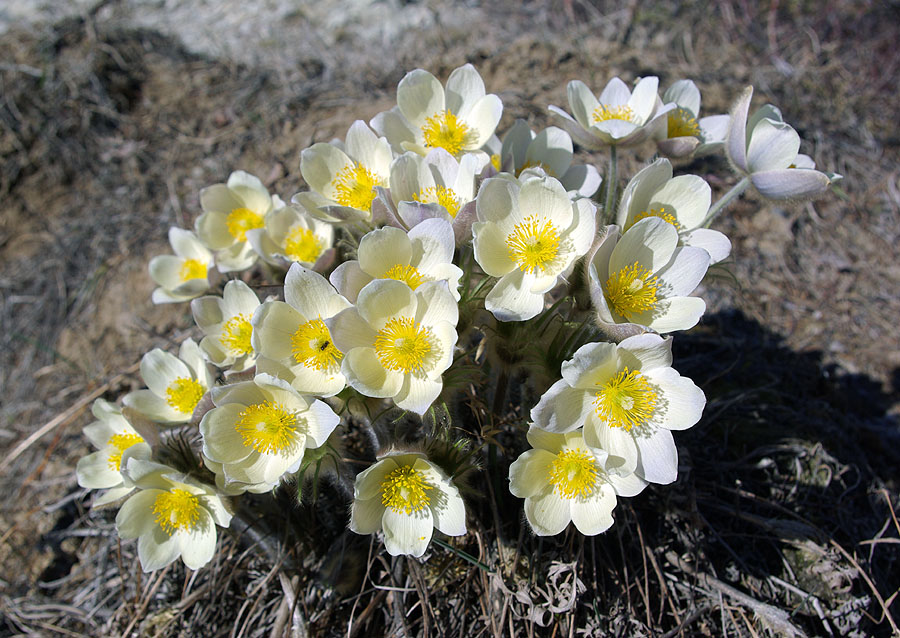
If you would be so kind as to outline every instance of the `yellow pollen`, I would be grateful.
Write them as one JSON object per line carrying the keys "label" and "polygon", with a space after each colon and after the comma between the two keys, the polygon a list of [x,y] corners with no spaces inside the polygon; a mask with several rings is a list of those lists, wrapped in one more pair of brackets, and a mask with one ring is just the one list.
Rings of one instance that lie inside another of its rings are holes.
{"label": "yellow pollen", "polygon": [[198,403],[206,393],[207,389],[198,381],[189,377],[182,377],[174,380],[166,389],[166,403],[174,409],[183,414],[192,414]]}
{"label": "yellow pollen", "polygon": [[557,177],[554,172],[545,165],[543,163],[530,160],[525,162],[521,168],[516,173],[517,177],[521,175],[525,170],[532,168],[538,168],[545,172],[548,175],[552,177]]}
{"label": "yellow pollen", "polygon": [[413,195],[413,200],[422,203],[437,203],[445,208],[452,218],[455,218],[460,208],[460,199],[453,190],[439,185],[438,186],[425,188]]}
{"label": "yellow pollen", "polygon": [[246,241],[246,232],[251,229],[264,227],[264,220],[263,216],[247,208],[236,208],[229,213],[226,219],[226,225],[230,234],[239,241]]}
{"label": "yellow pollen", "polygon": [[606,283],[605,292],[606,299],[615,312],[622,316],[627,320],[631,319],[632,315],[642,313],[652,308],[658,300],[657,295],[657,277],[635,261],[631,266],[626,267],[610,275]]}
{"label": "yellow pollen", "polygon": [[592,113],[594,123],[611,120],[620,120],[630,122],[634,124],[639,123],[636,116],[631,108],[627,105],[611,106],[600,104]]}
{"label": "yellow pollen", "polygon": [[425,281],[425,276],[420,273],[414,266],[397,264],[384,273],[383,278],[401,281],[407,284],[411,289],[415,289]]}
{"label": "yellow pollen", "polygon": [[196,528],[200,517],[200,498],[184,489],[176,488],[158,495],[154,501],[153,512],[156,516],[156,523],[169,535],[180,529],[191,530]]}
{"label": "yellow pollen", "polygon": [[180,268],[179,275],[183,283],[195,279],[203,279],[207,278],[208,268],[207,264],[197,259],[185,259]]}
{"label": "yellow pollen", "polygon": [[114,448],[109,455],[108,462],[111,469],[118,471],[121,469],[121,462],[124,451],[134,445],[143,442],[143,438],[136,434],[132,433],[118,433],[111,436],[107,442],[107,446]]}
{"label": "yellow pollen", "polygon": [[643,376],[636,370],[629,371],[626,366],[618,374],[606,382],[600,390],[596,392],[593,402],[598,416],[611,427],[623,427],[628,430],[635,426],[640,426],[646,423],[653,414],[659,397]]}
{"label": "yellow pollen", "polygon": [[684,137],[701,137],[701,130],[697,121],[690,111],[682,107],[678,107],[668,112],[667,126],[667,138]]}
{"label": "yellow pollen", "polygon": [[472,143],[474,136],[467,125],[461,121],[448,109],[431,117],[427,118],[422,130],[425,146],[431,148],[439,147],[444,149],[453,156],[457,156]]}
{"label": "yellow pollen", "polygon": [[244,445],[264,454],[279,453],[292,448],[297,444],[298,430],[301,426],[297,417],[294,413],[287,410],[279,404],[268,401],[248,406],[239,413],[235,428],[242,438]]}
{"label": "yellow pollen", "polygon": [[334,345],[327,325],[320,319],[315,319],[299,326],[291,336],[292,353],[296,362],[310,368],[322,371],[327,371],[337,372],[344,354]]}
{"label": "yellow pollen", "polygon": [[540,222],[535,216],[529,216],[520,223],[515,225],[513,232],[506,237],[509,257],[516,262],[522,271],[536,273],[538,269],[546,272],[550,272],[550,264],[556,260],[559,251],[560,237],[556,227],[549,221]]}
{"label": "yellow pollen", "polygon": [[433,337],[430,330],[426,327],[418,326],[412,318],[393,318],[377,333],[374,346],[376,355],[382,366],[387,369],[422,375],[425,371],[424,365],[429,357],[433,355]]}
{"label": "yellow pollen", "polygon": [[247,316],[243,314],[238,314],[229,319],[223,326],[220,340],[222,344],[232,355],[237,356],[250,354],[254,351],[251,344],[252,326]]}
{"label": "yellow pollen", "polygon": [[587,496],[595,489],[597,483],[598,475],[595,459],[588,451],[581,449],[568,449],[559,453],[551,464],[549,469],[548,480],[562,498],[569,499]]}
{"label": "yellow pollen", "polygon": [[341,205],[360,210],[369,211],[376,194],[374,187],[381,184],[377,175],[367,169],[359,163],[353,163],[346,166],[338,172],[332,184],[336,191],[335,200]]}
{"label": "yellow pollen", "polygon": [[423,473],[410,466],[403,466],[394,470],[386,476],[381,485],[382,497],[382,504],[398,513],[402,512],[407,515],[422,510],[430,504],[430,498],[426,492],[434,489],[427,481]]}
{"label": "yellow pollen", "polygon": [[324,246],[324,242],[309,229],[301,227],[297,227],[289,232],[285,240],[285,254],[293,261],[305,263],[312,263],[316,261],[323,251]]}
{"label": "yellow pollen", "polygon": [[625,230],[627,230],[636,223],[641,220],[650,217],[657,217],[662,219],[673,226],[678,230],[680,230],[684,227],[677,221],[675,214],[667,211],[665,206],[658,208],[652,208],[648,210],[637,213],[634,217],[632,221]]}
{"label": "yellow pollen", "polygon": [[491,165],[497,172],[501,172],[501,154],[492,154],[490,158]]}

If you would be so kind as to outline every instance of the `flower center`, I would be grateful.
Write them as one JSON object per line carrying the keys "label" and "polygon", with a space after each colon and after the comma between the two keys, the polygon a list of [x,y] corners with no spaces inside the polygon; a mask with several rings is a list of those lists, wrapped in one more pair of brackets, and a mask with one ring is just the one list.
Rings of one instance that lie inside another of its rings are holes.
{"label": "flower center", "polygon": [[557,177],[554,172],[541,162],[530,160],[524,163],[520,169],[519,169],[516,174],[518,178],[523,172],[531,168],[538,168],[548,175],[552,177]]}
{"label": "flower center", "polygon": [[410,288],[414,290],[425,281],[425,276],[420,273],[414,266],[397,264],[384,273],[383,278],[401,281],[407,284]]}
{"label": "flower center", "polygon": [[422,510],[430,504],[430,498],[426,492],[434,489],[427,481],[423,473],[410,466],[403,466],[394,470],[386,476],[381,485],[382,497],[382,504],[398,513],[402,512],[407,515]]}
{"label": "flower center", "polygon": [[208,270],[207,264],[197,259],[185,259],[180,269],[179,275],[183,283],[195,279],[206,279]]}
{"label": "flower center", "polygon": [[263,216],[247,208],[236,208],[229,213],[226,219],[226,225],[230,234],[239,241],[246,241],[246,232],[251,229],[264,227],[264,220]]}
{"label": "flower center", "polygon": [[201,383],[194,379],[189,377],[182,377],[174,380],[166,389],[166,401],[169,406],[183,414],[192,414],[198,403],[206,393],[206,389]]}
{"label": "flower center", "polygon": [[121,469],[121,464],[122,456],[125,450],[136,444],[144,441],[142,437],[134,433],[118,433],[111,436],[107,442],[107,446],[112,447],[108,458],[108,462],[111,469],[118,471]]}
{"label": "flower center", "polygon": [[666,210],[665,205],[658,208],[653,208],[637,213],[634,217],[631,223],[626,229],[628,229],[640,220],[650,217],[657,217],[662,219],[673,226],[678,230],[683,229],[683,226],[678,222],[675,214]]}
{"label": "flower center", "polygon": [[242,314],[238,314],[229,319],[223,326],[220,340],[223,346],[236,356],[250,354],[254,351],[251,344],[252,326],[246,315]]}
{"label": "flower center", "polygon": [[549,469],[548,480],[562,498],[569,499],[586,496],[592,492],[597,484],[598,472],[594,456],[584,449],[568,449],[559,453],[551,464]]}
{"label": "flower center", "polygon": [[500,154],[492,154],[490,158],[490,162],[492,166],[497,172],[501,172],[502,159]]}
{"label": "flower center", "polygon": [[626,121],[635,124],[640,124],[631,107],[627,105],[612,106],[601,104],[593,111],[592,116],[595,124],[603,121],[614,120]]}
{"label": "flower center", "polygon": [[432,148],[439,147],[444,149],[453,156],[457,156],[471,143],[473,136],[468,126],[449,110],[444,111],[428,118],[422,128],[425,146]]}
{"label": "flower center", "polygon": [[657,295],[657,277],[635,261],[631,266],[626,267],[612,274],[607,280],[605,294],[607,301],[618,314],[629,320],[633,314],[639,314],[652,308],[658,300]]}
{"label": "flower center", "polygon": [[455,219],[460,207],[460,199],[453,190],[439,185],[438,186],[425,188],[413,195],[413,200],[422,203],[437,203],[445,208],[451,217]]}
{"label": "flower center", "polygon": [[380,184],[379,177],[358,163],[352,163],[340,170],[332,184],[336,190],[335,201],[344,206],[360,210],[369,211],[376,194],[374,187]]}
{"label": "flower center", "polygon": [[684,137],[701,137],[701,129],[695,117],[686,109],[682,107],[677,107],[668,113],[668,119],[667,138]]}
{"label": "flower center", "polygon": [[433,337],[429,329],[416,324],[413,318],[393,318],[377,333],[374,346],[376,355],[383,367],[390,370],[401,371],[405,373],[424,374],[426,364],[433,354]]}
{"label": "flower center", "polygon": [[197,526],[200,515],[200,499],[186,490],[176,488],[158,495],[154,501],[153,512],[156,516],[156,522],[169,535],[178,530],[184,529],[189,530],[193,529]]}
{"label": "flower center", "polygon": [[268,454],[279,453],[296,446],[299,426],[298,418],[294,413],[287,410],[279,404],[267,401],[262,403],[251,405],[239,413],[235,428],[242,438],[244,445],[252,448],[258,452]]}
{"label": "flower center", "polygon": [[324,249],[323,241],[314,234],[311,230],[301,227],[297,227],[290,231],[285,240],[285,254],[293,261],[307,263],[314,263]]}
{"label": "flower center", "polygon": [[522,271],[535,273],[539,269],[545,272],[549,272],[551,263],[556,260],[559,251],[560,237],[557,228],[549,221],[540,222],[535,216],[529,216],[520,223],[515,225],[513,232],[506,236],[509,257],[516,262]]}
{"label": "flower center", "polygon": [[328,326],[320,319],[315,319],[299,326],[291,337],[292,353],[296,362],[308,368],[312,368],[321,371],[336,371],[344,354],[333,344]]}
{"label": "flower center", "polygon": [[629,371],[626,366],[621,371],[609,380],[605,384],[595,395],[593,401],[597,415],[611,427],[623,427],[628,430],[635,426],[643,425],[652,416],[658,401],[658,396],[644,377],[636,370]]}

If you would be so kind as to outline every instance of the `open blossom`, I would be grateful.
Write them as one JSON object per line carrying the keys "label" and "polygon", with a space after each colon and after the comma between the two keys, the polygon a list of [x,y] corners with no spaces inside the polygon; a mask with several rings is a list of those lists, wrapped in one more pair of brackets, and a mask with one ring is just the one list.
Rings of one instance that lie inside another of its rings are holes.
{"label": "open blossom", "polygon": [[556,106],[550,106],[549,110],[560,118],[560,123],[577,143],[590,150],[598,150],[611,145],[624,147],[638,144],[649,138],[657,126],[666,123],[662,118],[674,105],[661,105],[658,94],[658,77],[652,76],[640,79],[632,92],[620,78],[614,77],[606,86],[598,98],[582,81],[574,80],[568,84],[567,93],[572,116]]}
{"label": "open blossom", "polygon": [[667,89],[662,98],[664,103],[676,105],[667,114],[667,123],[665,127],[660,127],[656,137],[657,148],[662,155],[672,158],[679,158],[691,155],[699,156],[719,150],[722,146],[728,130],[730,117],[725,114],[714,115],[700,118],[701,94],[695,83],[690,80],[678,80]]}
{"label": "open blossom", "polygon": [[647,333],[627,338],[617,345],[610,343],[590,343],[578,349],[574,356],[562,365],[562,378],[548,389],[531,412],[531,417],[537,427],[550,432],[564,433],[583,428],[585,443],[591,448],[605,451],[610,457],[607,462],[621,474],[633,472],[646,481],[661,484],[672,483],[677,476],[677,452],[671,430],[685,430],[698,422],[705,404],[705,395],[690,379],[681,376],[672,368],[671,339]]}
{"label": "open blossom", "polygon": [[595,228],[595,207],[588,199],[570,200],[563,186],[555,178],[532,176],[522,182],[501,175],[485,181],[476,197],[478,220],[473,226],[475,259],[487,275],[500,278],[485,299],[485,308],[501,321],[522,321],[532,318],[543,310],[545,293],[554,287],[578,257],[586,253],[592,242]]}
{"label": "open blossom", "polygon": [[534,449],[525,451],[509,468],[510,490],[514,496],[525,499],[525,516],[536,535],[543,536],[560,534],[571,521],[583,535],[596,535],[606,530],[613,524],[612,511],[616,505],[616,496],[635,496],[646,486],[646,482],[632,473],[621,475],[607,467],[608,455],[602,450],[589,448],[584,441],[581,430],[564,433],[553,433],[542,430],[532,425],[526,436]]}
{"label": "open blossom", "polygon": [[247,369],[255,364],[255,355],[251,340],[252,336],[251,320],[260,302],[255,292],[241,280],[232,280],[225,285],[222,297],[210,295],[192,301],[191,308],[195,322],[205,335],[200,343],[200,348],[208,360],[220,368],[231,367],[231,371],[236,372]]}
{"label": "open blossom", "polygon": [[454,157],[461,158],[464,153],[479,151],[494,133],[502,113],[502,103],[495,94],[486,94],[483,79],[470,63],[453,70],[447,81],[446,89],[434,75],[422,69],[417,69],[406,74],[399,84],[397,91],[397,107],[377,115],[371,122],[373,128],[387,138],[396,152],[411,150],[423,155],[431,149],[442,148]]}
{"label": "open blossom", "polygon": [[309,212],[320,216],[327,221],[348,220],[373,220],[373,202],[376,196],[375,187],[387,185],[393,155],[389,143],[382,137],[378,137],[362,120],[356,120],[347,132],[345,142],[317,143],[301,152],[300,172],[312,191],[297,193],[291,201],[302,206]]}
{"label": "open blossom", "polygon": [[706,250],[691,246],[678,246],[679,236],[675,227],[660,217],[652,216],[639,221],[620,237],[618,226],[611,226],[589,262],[590,293],[597,319],[607,326],[624,325],[616,331],[625,329],[640,332],[647,328],[662,333],[691,328],[698,322],[706,307],[702,299],[688,296],[702,280],[709,266],[710,256]]}
{"label": "open blossom", "polygon": [[392,555],[406,555],[421,556],[428,547],[435,528],[449,536],[459,536],[466,533],[464,504],[458,490],[444,471],[421,454],[411,453],[395,453],[385,456],[357,476],[351,513],[350,529],[359,534],[371,534],[383,529],[386,549]]}
{"label": "open blossom", "polygon": [[141,375],[148,388],[128,393],[123,400],[124,404],[150,419],[160,423],[185,423],[191,420],[195,408],[212,385],[213,380],[199,347],[192,339],[187,339],[181,345],[178,356],[169,353],[157,348],[144,355],[140,365]]}
{"label": "open blossom", "polygon": [[248,240],[260,257],[266,262],[286,269],[292,261],[311,268],[325,255],[329,254],[334,242],[334,229],[333,225],[309,215],[302,206],[294,204],[278,207],[265,218],[265,228],[255,228],[247,231]]}
{"label": "open blossom", "polygon": [[616,223],[627,232],[635,223],[647,217],[658,217],[672,225],[678,232],[680,245],[700,247],[709,252],[711,263],[717,263],[727,258],[731,250],[731,244],[727,237],[721,232],[701,227],[709,210],[711,199],[711,188],[701,177],[694,175],[681,175],[673,178],[672,164],[667,159],[660,159],[641,170],[632,178],[624,190],[617,212]]}
{"label": "open blossom", "polygon": [[198,569],[210,561],[214,555],[216,542],[216,525],[227,528],[232,518],[230,507],[216,492],[215,488],[200,483],[170,467],[150,461],[133,458],[128,461],[126,472],[129,479],[138,489],[122,506],[116,517],[116,529],[122,539],[138,538],[138,553],[143,571],[148,572],[162,568],[180,557],[189,569]]}
{"label": "open blossom", "polygon": [[287,382],[267,374],[259,374],[253,380],[214,388],[212,396],[216,407],[205,414],[200,424],[205,464],[216,474],[220,487],[230,493],[243,491],[258,492],[271,491],[285,475],[298,470],[306,450],[323,446],[341,419],[322,401],[298,393]]}
{"label": "open blossom", "polygon": [[253,228],[264,228],[266,216],[282,203],[277,198],[273,199],[266,188],[258,178],[243,171],[234,171],[226,183],[213,185],[202,190],[200,200],[203,213],[196,221],[195,225],[197,233],[204,244],[215,252],[217,268],[222,272],[245,270],[254,264],[258,257],[247,239],[247,232]]}
{"label": "open blossom", "polygon": [[337,290],[351,302],[355,302],[362,288],[375,279],[391,279],[404,282],[414,290],[427,281],[446,281],[450,292],[457,302],[460,298],[458,290],[462,270],[452,263],[455,245],[453,230],[449,223],[442,219],[426,219],[408,232],[392,227],[384,227],[370,232],[361,239],[358,250],[358,260],[350,260],[343,263],[331,274],[330,280]]}
{"label": "open blossom", "polygon": [[257,370],[272,374],[286,380],[300,393],[331,397],[345,388],[347,382],[340,369],[344,353],[337,348],[325,321],[351,305],[325,278],[313,271],[294,263],[287,274],[284,285],[285,302],[272,300],[264,303],[258,308],[252,319],[253,329],[252,341],[254,349],[258,353]]}
{"label": "open blossom", "polygon": [[175,255],[154,256],[149,263],[149,270],[151,277],[158,286],[152,293],[153,304],[180,302],[189,300],[203,293],[209,289],[208,271],[213,265],[213,255],[200,241],[192,231],[171,227],[167,235]]}
{"label": "open blossom", "polygon": [[79,460],[76,467],[76,474],[79,486],[86,488],[107,490],[94,499],[94,506],[104,505],[124,497],[134,489],[132,485],[126,485],[122,472],[124,462],[130,457],[148,459],[151,452],[150,447],[126,419],[119,407],[102,399],[96,399],[92,407],[92,412],[97,420],[85,427],[83,431],[85,435],[98,451],[87,455]]}
{"label": "open blossom", "polygon": [[443,389],[442,373],[451,365],[457,336],[455,329],[458,318],[458,307],[444,280],[423,283],[414,291],[404,282],[380,278],[366,285],[359,294],[356,306],[342,311],[327,322],[336,345],[343,352],[342,371],[349,385],[366,396],[378,398],[392,398],[398,407],[421,414],[425,413]]}

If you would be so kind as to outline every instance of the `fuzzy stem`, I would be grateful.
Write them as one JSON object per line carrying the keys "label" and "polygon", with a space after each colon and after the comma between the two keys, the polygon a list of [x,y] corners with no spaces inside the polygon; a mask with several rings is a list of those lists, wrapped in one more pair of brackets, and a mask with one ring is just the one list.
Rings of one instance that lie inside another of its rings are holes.
{"label": "fuzzy stem", "polygon": [[614,222],[614,213],[613,208],[615,201],[617,178],[617,145],[610,145],[610,163],[608,172],[606,178],[606,194],[603,215],[605,224],[610,224]]}
{"label": "fuzzy stem", "polygon": [[744,192],[750,184],[750,177],[744,177],[738,182],[711,207],[707,215],[703,221],[700,227],[708,228],[716,216],[729,204]]}

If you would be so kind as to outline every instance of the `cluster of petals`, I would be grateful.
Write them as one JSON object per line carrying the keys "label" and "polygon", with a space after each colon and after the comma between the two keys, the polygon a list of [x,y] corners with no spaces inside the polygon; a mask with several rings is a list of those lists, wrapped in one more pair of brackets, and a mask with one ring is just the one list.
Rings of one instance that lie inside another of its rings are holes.
{"label": "cluster of petals", "polygon": [[208,290],[210,286],[208,277],[210,268],[214,265],[213,254],[192,231],[171,227],[168,233],[169,242],[175,255],[159,255],[152,258],[149,263],[149,274],[158,287],[153,291],[151,300],[155,304],[172,303],[190,300]]}
{"label": "cluster of petals", "polygon": [[239,280],[230,280],[224,287],[222,297],[211,295],[192,300],[191,308],[195,322],[205,336],[200,343],[200,348],[207,360],[220,368],[230,367],[232,372],[239,372],[255,364],[255,356],[252,344],[252,329],[251,320],[260,302],[255,292],[246,284]]}
{"label": "cluster of petals", "polygon": [[729,116],[725,114],[712,115],[700,118],[701,93],[695,83],[690,80],[678,80],[663,93],[662,101],[666,104],[674,104],[674,108],[668,111],[666,126],[660,128],[656,142],[657,148],[661,155],[671,158],[681,158],[691,156],[702,156],[719,150],[723,144],[729,127]]}
{"label": "cluster of petals", "polygon": [[255,228],[247,231],[248,241],[260,257],[268,263],[286,270],[292,262],[309,267],[313,267],[327,260],[333,251],[334,235],[334,225],[326,222],[310,214],[300,205],[293,204],[281,206],[266,217],[264,228]]}

